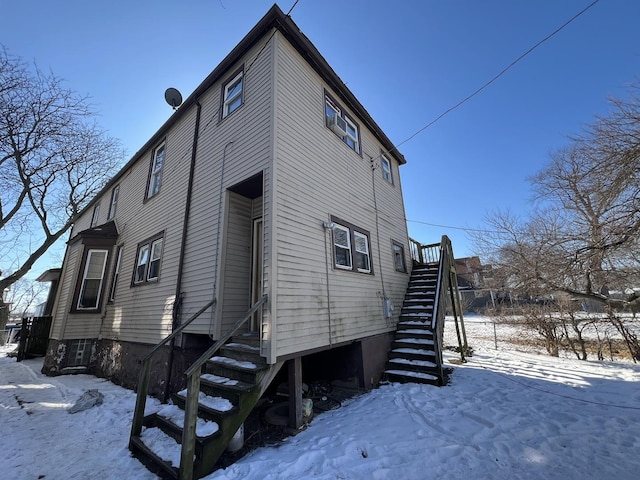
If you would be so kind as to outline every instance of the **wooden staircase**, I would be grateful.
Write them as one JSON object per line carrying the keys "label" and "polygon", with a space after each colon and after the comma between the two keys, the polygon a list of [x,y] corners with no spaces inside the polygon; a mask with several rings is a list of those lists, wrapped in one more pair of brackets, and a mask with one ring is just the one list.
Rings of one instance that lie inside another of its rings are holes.
{"label": "wooden staircase", "polygon": [[438,263],[414,266],[404,301],[397,329],[385,370],[385,376],[389,381],[422,383],[438,385],[443,385],[442,371],[438,361],[442,353],[437,351],[432,323],[438,278]]}
{"label": "wooden staircase", "polygon": [[411,255],[413,262],[413,268],[396,331],[385,370],[385,379],[392,381],[444,385],[446,381],[442,358],[445,313],[448,301],[453,313],[461,358],[465,362],[465,355],[469,354],[461,308],[453,253],[451,243],[447,236],[443,236],[440,244],[422,245],[410,238]]}
{"label": "wooden staircase", "polygon": [[260,340],[258,334],[237,334],[255,312],[259,311],[268,300],[267,295],[263,295],[245,314],[185,371],[187,388],[172,396],[172,403],[145,417],[145,409],[153,356],[165,345],[172,341],[179,335],[196,319],[217,301],[212,300],[151,349],[142,360],[129,444],[129,448],[136,457],[151,470],[164,478],[190,480],[204,476],[215,470],[217,461],[284,363],[268,364],[260,354]]}
{"label": "wooden staircase", "polygon": [[[200,376],[200,389],[198,393],[198,400],[193,472],[193,478],[200,478],[214,471],[217,461],[281,367],[283,362],[268,366],[259,354],[259,340],[257,335],[245,334],[233,338],[221,348],[217,354],[206,361]],[[155,413],[145,416],[141,433],[130,438],[130,448],[134,455],[151,470],[166,478],[180,478],[180,461],[187,396],[187,389],[173,395],[171,404],[165,406]]]}

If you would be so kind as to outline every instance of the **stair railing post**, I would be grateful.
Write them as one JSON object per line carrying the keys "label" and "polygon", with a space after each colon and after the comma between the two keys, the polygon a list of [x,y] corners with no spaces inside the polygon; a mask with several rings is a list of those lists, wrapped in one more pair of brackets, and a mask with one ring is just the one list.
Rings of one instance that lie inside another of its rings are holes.
{"label": "stair railing post", "polygon": [[185,405],[184,423],[182,435],[181,457],[179,475],[179,480],[192,480],[194,471],[195,442],[196,438],[196,427],[197,419],[201,369],[196,369],[192,374],[188,375],[187,382],[187,393]]}
{"label": "stair railing post", "polygon": [[142,368],[139,377],[136,401],[134,411],[134,415],[132,423],[131,436],[139,436],[142,430],[147,393],[150,373],[150,358],[146,358],[143,362]]}

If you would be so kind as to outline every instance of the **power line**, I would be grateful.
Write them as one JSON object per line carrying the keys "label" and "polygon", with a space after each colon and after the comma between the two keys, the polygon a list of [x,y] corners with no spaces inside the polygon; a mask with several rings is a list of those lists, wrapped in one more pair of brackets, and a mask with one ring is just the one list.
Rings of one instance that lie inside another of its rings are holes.
{"label": "power line", "polygon": [[434,227],[450,229],[466,231],[467,232],[472,232],[489,233],[500,234],[504,232],[501,232],[496,230],[480,229],[471,228],[465,227],[452,226],[436,224],[422,221],[415,220],[405,219],[406,222],[416,223]]}
{"label": "power line", "polygon": [[422,132],[436,123],[446,115],[455,110],[478,94],[498,79],[519,62],[541,45],[550,39],[599,2],[601,0],[595,0],[580,11],[551,33],[538,42],[514,60],[506,67],[484,84],[466,97],[439,115],[433,120],[418,130],[400,143],[394,145],[394,149],[398,151],[398,147],[411,140]]}

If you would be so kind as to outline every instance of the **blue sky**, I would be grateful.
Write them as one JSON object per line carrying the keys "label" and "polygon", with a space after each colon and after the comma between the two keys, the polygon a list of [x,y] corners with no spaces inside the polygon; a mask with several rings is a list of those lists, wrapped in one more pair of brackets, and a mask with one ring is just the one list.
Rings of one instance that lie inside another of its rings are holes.
{"label": "blue sky", "polygon": [[[489,87],[399,148],[408,160],[401,173],[410,236],[423,243],[436,243],[444,233],[452,239],[456,257],[475,253],[463,228],[482,228],[485,214],[499,208],[525,214],[531,205],[527,177],[543,167],[551,151],[567,143],[566,135],[578,133],[583,125],[608,111],[607,97],[625,95],[625,88],[640,72],[640,2],[629,0],[600,0],[595,6],[517,64]],[[300,0],[291,16],[395,144],[399,144],[489,80],[512,61],[588,5],[592,0],[398,0],[394,2],[371,0]],[[90,96],[100,114],[99,123],[122,142],[132,156],[172,113],[163,98],[166,87],[177,87],[185,98],[272,6],[273,0],[92,1],[0,0],[0,42],[12,53],[66,79],[68,88]],[[36,264],[33,276],[61,261],[61,253]],[[295,1],[289,0],[278,4],[286,13]]]}

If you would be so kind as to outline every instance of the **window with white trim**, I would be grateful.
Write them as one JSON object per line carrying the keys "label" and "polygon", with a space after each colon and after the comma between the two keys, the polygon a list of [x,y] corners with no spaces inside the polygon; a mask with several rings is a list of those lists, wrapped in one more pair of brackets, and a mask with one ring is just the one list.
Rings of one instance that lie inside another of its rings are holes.
{"label": "window with white trim", "polygon": [[80,292],[76,308],[79,310],[97,310],[99,307],[99,301],[102,290],[106,265],[108,250],[89,249],[85,263],[84,271],[81,282]]}
{"label": "window with white trim", "polygon": [[[349,115],[345,113],[341,106],[325,90],[325,126],[330,129],[346,144],[357,153],[360,154],[359,126]],[[341,120],[336,122],[336,117]]]}
{"label": "window with white trim", "polygon": [[359,136],[358,132],[359,128],[347,115],[343,115],[346,123],[346,135],[344,138],[345,143],[352,149],[357,152],[359,152]]}
{"label": "window with white trim", "polygon": [[372,273],[371,259],[370,254],[370,239],[369,232],[342,220],[332,216],[331,221],[333,224],[332,232],[333,236],[333,244],[334,264],[336,268],[363,273]]}
{"label": "window with white trim", "polygon": [[398,242],[392,240],[392,249],[393,253],[394,265],[396,271],[406,273],[407,271],[404,250],[404,246]]}
{"label": "window with white trim", "polygon": [[100,201],[96,203],[93,210],[92,217],[90,225],[90,227],[93,227],[97,225],[99,220],[100,205]]}
{"label": "window with white trim", "polygon": [[237,74],[223,86],[222,103],[222,113],[221,117],[224,118],[240,107],[243,103],[244,72],[242,68]]}
{"label": "window with white trim", "polygon": [[393,178],[390,160],[383,154],[381,156],[381,161],[380,163],[381,167],[382,177],[388,182],[393,185]]}
{"label": "window with white trim", "polygon": [[121,244],[117,249],[116,256],[111,283],[108,301],[112,303],[115,299],[117,283],[118,281],[121,263],[122,254],[123,248]]}
{"label": "window with white trim", "polygon": [[161,185],[162,174],[165,157],[165,143],[163,142],[155,149],[152,158],[150,169],[149,179],[146,198],[150,198],[159,193]]}
{"label": "window with white trim", "polygon": [[118,199],[120,186],[116,185],[112,190],[111,194],[111,198],[109,206],[109,210],[107,220],[110,220],[114,218],[116,213]]}
{"label": "window with white trim", "polygon": [[337,268],[343,268],[351,270],[352,268],[351,245],[351,238],[350,231],[348,228],[341,225],[335,224],[333,230],[335,264]]}
{"label": "window with white trim", "polygon": [[371,270],[369,248],[369,244],[368,237],[360,232],[354,231],[353,233],[354,237],[355,259],[355,268],[360,272],[370,273]]}
{"label": "window with white trim", "polygon": [[136,285],[150,282],[154,282],[158,280],[159,276],[163,245],[163,237],[160,235],[139,244],[137,252],[135,270],[134,268],[133,284]]}

